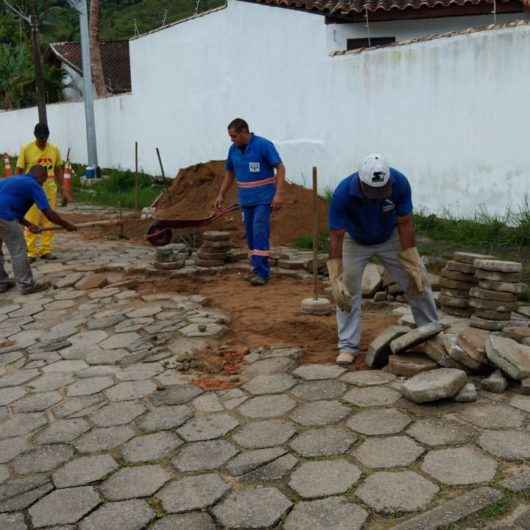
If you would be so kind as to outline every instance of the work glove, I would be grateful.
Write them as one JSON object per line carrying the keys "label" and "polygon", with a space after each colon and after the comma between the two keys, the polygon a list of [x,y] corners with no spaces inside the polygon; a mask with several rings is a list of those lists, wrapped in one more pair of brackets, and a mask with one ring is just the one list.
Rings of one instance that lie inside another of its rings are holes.
{"label": "work glove", "polygon": [[410,281],[409,290],[408,288],[409,294],[414,295],[422,294],[426,289],[428,285],[428,280],[420,256],[416,247],[412,247],[400,252],[399,257],[402,265],[409,276]]}
{"label": "work glove", "polygon": [[327,267],[329,275],[332,292],[335,301],[340,310],[350,312],[352,307],[352,296],[345,284],[343,280],[343,273],[342,260],[338,258],[327,260]]}

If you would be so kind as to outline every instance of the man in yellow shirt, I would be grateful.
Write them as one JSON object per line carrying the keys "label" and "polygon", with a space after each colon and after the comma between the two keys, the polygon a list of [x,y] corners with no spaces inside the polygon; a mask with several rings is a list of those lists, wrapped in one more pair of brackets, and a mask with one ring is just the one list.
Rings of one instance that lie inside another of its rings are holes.
{"label": "man in yellow shirt", "polygon": [[[44,123],[38,123],[34,128],[35,141],[25,145],[21,148],[17,163],[17,174],[26,174],[32,166],[40,165],[46,168],[48,176],[43,186],[47,198],[52,209],[57,208],[57,192],[61,191],[63,170],[61,155],[57,146],[48,142],[49,134],[48,126]],[[25,236],[30,262],[40,257],[46,259],[56,259],[52,253],[54,236],[54,231],[45,231],[41,233],[33,233],[26,229]],[[25,217],[27,221],[41,228],[54,226],[34,204]]]}

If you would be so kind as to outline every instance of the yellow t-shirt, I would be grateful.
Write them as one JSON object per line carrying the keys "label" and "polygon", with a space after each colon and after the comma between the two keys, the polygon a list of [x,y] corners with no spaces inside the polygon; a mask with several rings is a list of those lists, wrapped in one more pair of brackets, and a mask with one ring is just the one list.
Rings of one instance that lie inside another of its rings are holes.
{"label": "yellow t-shirt", "polygon": [[48,142],[43,150],[39,149],[35,141],[23,146],[20,151],[16,166],[25,170],[23,172],[28,172],[31,167],[35,165],[42,165],[47,169],[48,177],[54,177],[56,168],[62,165],[61,155],[58,147]]}

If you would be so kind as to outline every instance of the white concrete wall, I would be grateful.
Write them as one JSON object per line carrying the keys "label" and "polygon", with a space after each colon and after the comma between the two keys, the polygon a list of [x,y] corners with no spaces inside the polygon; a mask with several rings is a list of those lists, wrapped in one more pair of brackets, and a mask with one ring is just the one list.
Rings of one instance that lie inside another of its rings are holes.
{"label": "white concrete wall", "polygon": [[[444,17],[428,19],[374,22],[369,22],[369,32],[367,25],[363,23],[347,24],[331,24],[327,25],[328,37],[328,50],[333,51],[347,50],[347,39],[356,38],[367,38],[370,33],[370,38],[381,37],[394,37],[397,42],[419,38],[429,35],[451,32],[459,32],[469,28],[478,28],[493,24],[495,19],[493,15],[484,15],[480,16],[472,16]],[[497,24],[502,24],[516,20],[529,19],[528,15],[521,13],[499,14],[496,18]]]}
{"label": "white concrete wall", "polygon": [[[411,177],[416,205],[427,210],[472,215],[484,206],[492,213],[504,213],[507,207],[517,208],[530,188],[530,150],[528,146],[530,67],[530,26],[489,31],[336,57],[328,56],[328,32],[323,17],[310,14],[232,1],[228,8],[130,41],[133,94],[96,101],[96,115],[100,166],[133,168],[134,140],[139,142],[141,167],[148,172],[158,173],[155,146],[161,149],[167,175],[175,174],[178,168],[202,161],[224,158],[229,144],[225,125],[236,116],[247,118],[255,132],[274,140],[283,156],[290,180],[309,185],[312,165],[318,165],[321,189],[333,188],[342,178],[352,172],[365,154],[375,151],[385,152],[391,163]],[[63,149],[72,146],[72,160],[85,161],[84,113],[82,104],[50,105],[50,126],[53,138]],[[0,150],[16,151],[20,143],[29,139],[36,117],[36,109],[0,114]]]}

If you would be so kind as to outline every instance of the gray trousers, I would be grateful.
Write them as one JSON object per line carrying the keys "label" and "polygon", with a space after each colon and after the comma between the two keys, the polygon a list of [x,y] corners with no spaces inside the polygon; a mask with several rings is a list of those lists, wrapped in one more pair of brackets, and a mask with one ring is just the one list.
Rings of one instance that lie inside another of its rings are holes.
{"label": "gray trousers", "polygon": [[18,288],[31,287],[34,283],[30,265],[27,254],[27,249],[21,225],[16,221],[7,221],[0,218],[0,285],[6,285],[9,279],[4,267],[4,257],[2,247],[4,242],[11,257],[13,272]]}
{"label": "gray trousers", "polygon": [[[397,282],[406,294],[409,286],[409,276],[399,260],[399,254],[401,250],[397,229],[390,239],[380,244],[367,246],[358,244],[346,233],[343,244],[343,259],[344,281],[352,296],[352,308],[350,312],[344,312],[337,308],[338,347],[341,352],[349,352],[355,354],[359,351],[361,332],[362,278],[363,272],[371,257],[378,256],[393,280]],[[421,295],[407,297],[417,326],[424,325],[438,320],[436,308],[431,289],[430,287]]]}

